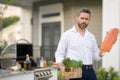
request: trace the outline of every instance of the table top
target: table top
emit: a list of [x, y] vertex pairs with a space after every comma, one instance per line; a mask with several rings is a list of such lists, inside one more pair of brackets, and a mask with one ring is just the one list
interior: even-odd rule
[[31, 72], [35, 72], [33, 70], [29, 71], [13, 71], [5, 69], [0, 69], [0, 78], [3, 77], [14, 76], [15, 75], [26, 74]]

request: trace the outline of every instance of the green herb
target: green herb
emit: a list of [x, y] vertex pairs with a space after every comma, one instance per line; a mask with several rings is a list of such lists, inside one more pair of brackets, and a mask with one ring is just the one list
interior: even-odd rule
[[71, 68], [77, 68], [82, 67], [83, 63], [81, 60], [76, 61], [78, 60], [73, 60], [72, 58], [72, 60], [69, 58], [65, 58], [63, 61], [63, 63], [65, 67], [65, 71], [67, 72], [71, 71]]
[[83, 63], [80, 59], [78, 62], [79, 63], [79, 67], [82, 67]]
[[71, 60], [71, 62], [72, 66], [70, 67], [77, 68], [79, 67], [79, 62], [75, 60]]
[[65, 67], [71, 67], [71, 62], [70, 58], [67, 58], [63, 60], [63, 63]]

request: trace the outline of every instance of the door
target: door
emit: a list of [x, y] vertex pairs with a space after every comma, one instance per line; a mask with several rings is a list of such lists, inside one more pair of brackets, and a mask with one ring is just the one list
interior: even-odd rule
[[60, 29], [60, 25], [61, 27], [60, 22], [50, 22], [48, 23], [42, 23], [42, 41], [41, 52], [41, 56], [45, 58], [47, 60], [53, 60], [55, 57], [55, 53], [58, 43], [58, 42], [60, 38], [60, 31], [61, 33]]

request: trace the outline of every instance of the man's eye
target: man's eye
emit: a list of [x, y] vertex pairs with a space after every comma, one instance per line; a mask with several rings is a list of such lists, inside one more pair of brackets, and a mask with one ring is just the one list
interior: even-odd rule
[[85, 18], [80, 18], [83, 20]]
[[84, 19], [87, 20], [88, 20], [88, 18]]

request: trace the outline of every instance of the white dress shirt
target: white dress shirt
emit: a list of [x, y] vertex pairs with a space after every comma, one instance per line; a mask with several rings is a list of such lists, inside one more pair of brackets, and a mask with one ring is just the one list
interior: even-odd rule
[[82, 60], [84, 65], [92, 65], [93, 61], [93, 59], [96, 60], [100, 60], [101, 58], [99, 55], [99, 49], [94, 35], [87, 30], [86, 29], [84, 37], [81, 36], [79, 32], [77, 32], [75, 27], [74, 25], [71, 29], [63, 33], [58, 44], [58, 47], [55, 53], [56, 62], [58, 63], [62, 62], [64, 58], [69, 58], [77, 60]]

